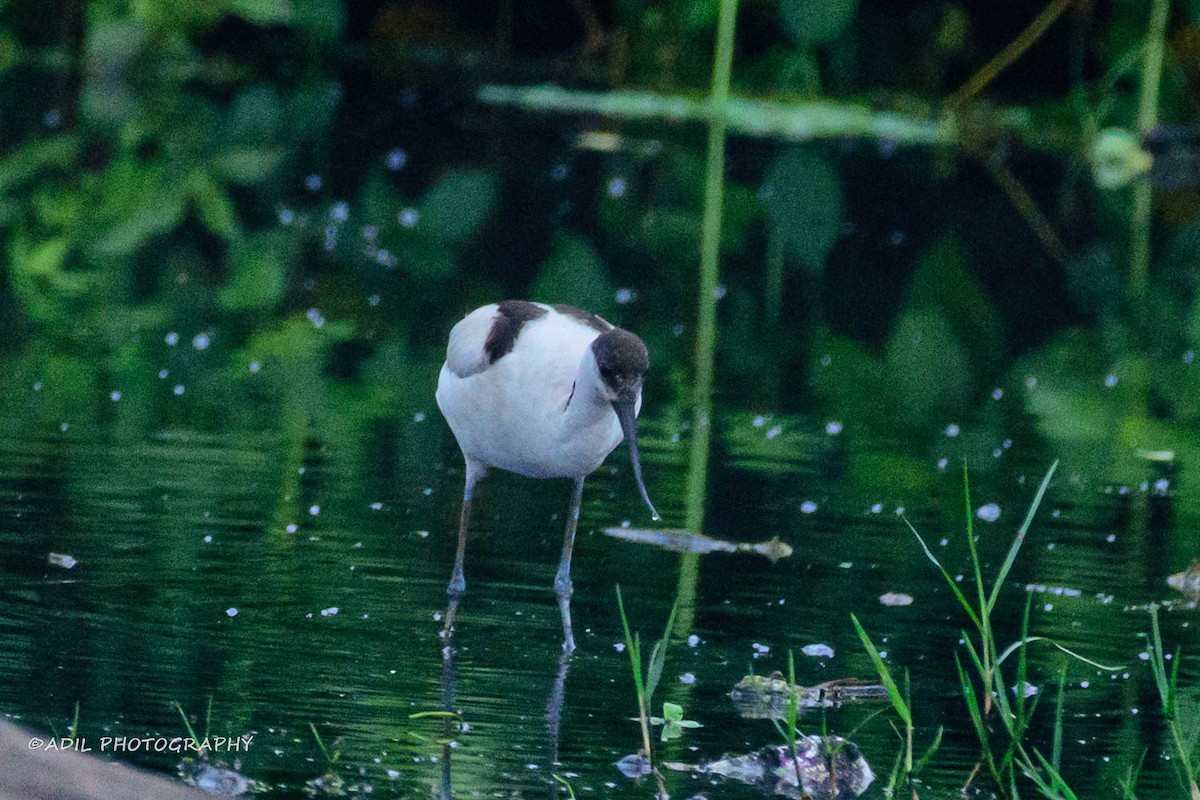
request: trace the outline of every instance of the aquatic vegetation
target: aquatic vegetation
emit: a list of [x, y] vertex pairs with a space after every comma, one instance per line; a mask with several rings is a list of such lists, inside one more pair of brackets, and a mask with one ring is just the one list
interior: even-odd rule
[[1172, 660], [1171, 672], [1167, 674], [1166, 663], [1159, 623], [1157, 606], [1152, 605], [1149, 612], [1152, 625], [1150, 663], [1162, 709], [1176, 757], [1173, 761], [1178, 772], [1180, 781], [1192, 800], [1200, 800], [1200, 787], [1197, 782], [1197, 777], [1200, 773], [1200, 699], [1194, 690], [1181, 692], [1178, 686], [1179, 669], [1181, 652], [1177, 649]]
[[660, 739], [663, 743], [683, 736], [683, 730], [703, 727], [701, 723], [694, 720], [684, 719], [682, 706], [669, 702], [664, 702], [662, 708], [662, 717], [651, 717], [651, 725], [662, 725]]
[[[665, 664], [666, 653], [676, 614], [677, 606], [673, 606], [667, 620], [663, 636], [652, 647], [648, 663], [643, 668], [640, 633], [631, 632], [619, 585], [616, 589], [617, 606], [625, 638], [625, 648], [629, 658], [638, 706], [638, 721], [641, 729], [642, 749], [637, 755], [621, 760], [626, 763], [631, 757], [634, 763], [621, 769], [628, 774], [654, 774], [659, 783], [659, 794], [665, 795], [661, 777], [655, 768], [652, 756], [650, 729], [652, 718], [649, 713], [654, 693], [660, 681]], [[682, 708], [678, 710], [677, 728], [690, 727], [682, 724]], [[669, 717], [664, 703], [663, 721]], [[666, 727], [664, 723], [663, 741], [667, 740]]]

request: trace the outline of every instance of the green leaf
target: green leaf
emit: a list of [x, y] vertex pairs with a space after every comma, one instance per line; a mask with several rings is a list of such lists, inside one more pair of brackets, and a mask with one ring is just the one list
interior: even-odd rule
[[497, 196], [497, 178], [493, 173], [480, 170], [459, 169], [447, 172], [427, 191], [418, 208], [420, 216], [419, 229], [422, 233], [444, 243], [453, 244], [460, 242], [479, 230], [492, 212]]
[[975, 374], [962, 343], [940, 311], [931, 310], [907, 310], [899, 316], [885, 349], [884, 368], [886, 395], [896, 415], [902, 423], [912, 426], [928, 424], [949, 415], [963, 413], [969, 407], [974, 385]]
[[669, 702], [663, 702], [663, 717], [665, 720], [677, 722], [683, 719], [683, 707], [677, 704]]
[[262, 182], [276, 172], [285, 155], [285, 149], [274, 147], [235, 147], [217, 153], [211, 162], [213, 174], [226, 182], [238, 185], [252, 185]]
[[840, 35], [847, 27], [853, 19], [858, 7], [858, 0], [781, 0], [779, 10], [784, 27], [796, 41], [805, 44], [817, 44], [826, 42]]
[[824, 270], [826, 256], [842, 231], [844, 208], [840, 176], [820, 150], [812, 147], [793, 147], [785, 150], [777, 157], [763, 185], [762, 193], [768, 220], [790, 254], [800, 259], [806, 269], [812, 272]]
[[284, 25], [292, 22], [297, 12], [292, 0], [228, 0], [228, 8], [229, 12], [255, 24], [262, 25]]
[[196, 207], [200, 221], [211, 232], [227, 240], [232, 239], [239, 235], [240, 230], [232, 200], [224, 189], [203, 169], [197, 168], [191, 174], [188, 181], [190, 196]]
[[288, 272], [295, 259], [296, 247], [295, 240], [283, 230], [256, 234], [234, 248], [231, 254], [231, 280], [220, 292], [219, 301], [225, 308], [233, 310], [251, 310], [276, 307], [283, 296]]
[[226, 113], [224, 122], [225, 134], [231, 143], [238, 143], [250, 147], [260, 147], [277, 139], [283, 124], [283, 106], [278, 94], [272, 86], [265, 84], [255, 84], [244, 89], [235, 97]]
[[345, 5], [337, 0], [295, 0], [295, 10], [293, 25], [297, 28], [304, 31], [325, 42], [336, 42], [340, 37], [345, 24]]
[[538, 276], [531, 288], [530, 296], [546, 302], [564, 303], [581, 307], [603, 316], [615, 310], [615, 289], [609, 281], [604, 266], [592, 247], [586, 240], [576, 235], [559, 231], [553, 237], [549, 256], [542, 266]]

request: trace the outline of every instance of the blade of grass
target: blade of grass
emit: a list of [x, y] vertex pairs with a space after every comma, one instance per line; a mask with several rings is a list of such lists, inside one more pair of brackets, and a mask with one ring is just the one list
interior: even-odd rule
[[851, 613], [851, 620], [863, 645], [874, 665], [887, 692], [889, 698], [895, 710], [907, 726], [911, 726], [912, 722], [911, 712], [890, 672], [870, 638], [855, 615]]
[[960, 589], [957, 583], [940, 562], [929, 548], [921, 536], [907, 518], [902, 516], [902, 520], [917, 539], [929, 560], [940, 570], [946, 582], [962, 607], [977, 629], [982, 630], [982, 623], [975, 611]]
[[1082, 663], [1104, 671], [1115, 672], [1123, 669], [1125, 665], [1106, 665], [1086, 657], [1060, 644], [1056, 641], [1048, 637], [1035, 635], [1026, 637], [1011, 644], [999, 655], [996, 663], [1001, 664], [1010, 656], [1024, 645], [1037, 642], [1045, 642], [1067, 655]]
[[982, 616], [987, 617], [993, 609], [1000, 593], [1037, 511], [1042, 501], [1059, 463], [1056, 459], [1048, 469], [1041, 482], [1024, 520], [1020, 527], [997, 576], [986, 604], [981, 606], [984, 612]]

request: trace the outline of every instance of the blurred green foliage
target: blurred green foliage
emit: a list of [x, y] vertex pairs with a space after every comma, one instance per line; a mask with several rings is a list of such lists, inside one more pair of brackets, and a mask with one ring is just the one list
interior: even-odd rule
[[[470, 32], [488, 28], [522, 46], [518, 32], [461, 4], [418, 18], [389, 3], [355, 9], [333, 0], [124, 3], [108, 0], [78, 8], [78, 24], [47, 33], [23, 7], [0, 7], [0, 97], [36, 100], [0, 131], [0, 240], [12, 344], [25, 332], [59, 343], [77, 358], [154, 359], [146, 345], [172, 330], [217, 332], [213, 354], [242, 376], [247, 361], [315, 345], [317, 372], [382, 380], [409, 370], [387, 360], [434, 359], [443, 331], [468, 305], [503, 292], [586, 306], [642, 331], [655, 354], [657, 391], [685, 397], [704, 173], [700, 142], [691, 132], [641, 124], [596, 131], [603, 147], [563, 145], [588, 120], [531, 132], [528, 119], [493, 118], [483, 134], [449, 131], [474, 111], [465, 105], [437, 125], [412, 127], [454, 95], [452, 57], [493, 58]], [[1125, 5], [1092, 28], [1058, 32], [1089, 48], [1093, 63], [1074, 65], [1069, 87], [1001, 75], [1000, 92], [1022, 104], [994, 116], [984, 103], [962, 128], [960, 153], [852, 148], [847, 141], [784, 146], [735, 139], [725, 193], [721, 373], [741, 406], [784, 409], [816, 401], [830, 414], [908, 430], [940, 430], [949, 420], [983, 419], [991, 389], [1035, 372], [1044, 391], [1024, 399], [1046, 437], [1064, 442], [1128, 429], [1127, 447], [1172, 447], [1167, 423], [1192, 424], [1200, 417], [1193, 353], [1200, 343], [1196, 206], [1185, 193], [1158, 195], [1149, 322], [1134, 319], [1126, 292], [1132, 183], [1156, 179], [1158, 152], [1133, 135], [1147, 9]], [[784, 110], [791, 96], [822, 97], [849, 107], [890, 95], [884, 106], [920, 116], [1006, 41], [985, 38], [989, 9], [921, 3], [906, 12], [854, 0], [784, 0], [744, 5], [733, 79], [738, 91]], [[604, 75], [611, 86], [685, 92], [706, 86], [717, 2], [605, 5], [593, 41], [571, 68], [580, 76]], [[1169, 32], [1173, 46], [1158, 102], [1162, 119], [1192, 123], [1184, 97], [1195, 81], [1194, 19], [1180, 17]], [[1014, 118], [1056, 120], [1056, 129], [1027, 145], [1056, 153], [1058, 176], [1042, 180], [1028, 165], [1046, 163], [989, 139], [989, 123]], [[1042, 291], [1061, 281], [1065, 309], [1042, 329], [1006, 272], [1025, 274]], [[1013, 176], [1029, 202], [969, 175], [976, 156]], [[1117, 402], [1094, 377], [1126, 362], [1142, 365], [1120, 384], [1137, 402]], [[871, 227], [879, 206], [933, 207], [914, 223]], [[1066, 242], [1066, 279], [1055, 278], [1055, 253], [1036, 253], [1047, 226]], [[985, 257], [976, 243], [993, 237], [1025, 242], [1008, 258]], [[874, 196], [876, 171], [901, 177], [908, 193]], [[404, 99], [391, 111], [360, 84]], [[973, 183], [974, 211], [959, 213], [964, 184]], [[1011, 10], [1014, 36], [1034, 8]], [[1098, 186], [1079, 179], [1078, 164], [1092, 164]], [[1044, 59], [1051, 44], [1038, 42], [1025, 58]]]

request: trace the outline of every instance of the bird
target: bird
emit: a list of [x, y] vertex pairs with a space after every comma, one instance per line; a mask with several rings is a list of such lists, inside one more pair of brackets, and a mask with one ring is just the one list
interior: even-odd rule
[[447, 591], [451, 599], [442, 636], [452, 636], [454, 614], [465, 591], [464, 562], [472, 499], [477, 482], [494, 468], [533, 478], [569, 478], [573, 482], [561, 556], [554, 582], [564, 633], [563, 649], [569, 654], [575, 650], [570, 611], [572, 588], [570, 566], [585, 480], [624, 439], [628, 446], [634, 481], [654, 520], [660, 520], [645, 486], [638, 452], [636, 419], [641, 409], [643, 381], [649, 366], [649, 352], [642, 339], [590, 312], [573, 306], [509, 299], [475, 309], [452, 327], [436, 391], [436, 401], [462, 452], [465, 463], [465, 479], [455, 562]]

